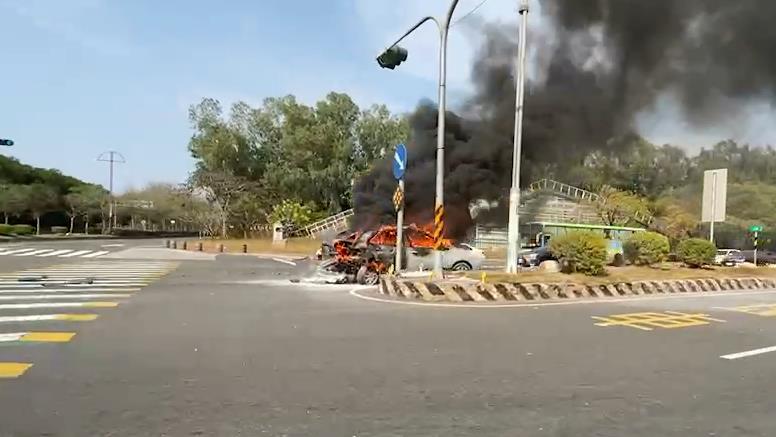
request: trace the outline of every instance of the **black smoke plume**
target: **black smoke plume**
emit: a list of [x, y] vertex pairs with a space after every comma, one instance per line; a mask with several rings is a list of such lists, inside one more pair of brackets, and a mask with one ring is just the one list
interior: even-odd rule
[[[528, 80], [526, 87], [521, 185], [545, 176], [568, 180], [568, 172], [592, 152], [615, 153], [628, 142], [616, 140], [634, 133], [634, 121], [639, 112], [651, 110], [660, 96], [673, 96], [694, 128], [701, 128], [735, 115], [736, 110], [751, 101], [773, 102], [776, 95], [776, 0], [545, 0], [540, 3], [547, 27], [532, 33], [528, 44], [540, 73]], [[484, 41], [472, 68], [474, 95], [459, 109], [466, 119], [447, 112], [445, 198], [448, 237], [461, 237], [472, 224], [468, 206], [477, 199], [504, 202], [510, 185], [515, 102], [514, 59], [516, 48], [514, 28], [483, 25]], [[437, 113], [434, 104], [422, 102], [410, 119], [409, 164], [406, 179], [408, 221], [427, 223], [433, 218]], [[390, 171], [390, 155], [357, 183], [354, 193], [357, 227], [367, 227], [394, 221], [391, 197], [396, 185]]]

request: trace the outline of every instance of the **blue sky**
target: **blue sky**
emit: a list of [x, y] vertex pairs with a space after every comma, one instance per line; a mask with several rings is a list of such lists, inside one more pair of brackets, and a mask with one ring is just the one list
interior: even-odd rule
[[[373, 58], [388, 43], [423, 15], [442, 15], [448, 0], [232, 0], [221, 2], [198, 0], [0, 0], [0, 55], [0, 137], [12, 137], [18, 145], [1, 151], [36, 166], [54, 167], [82, 179], [107, 185], [107, 166], [95, 160], [105, 150], [119, 150], [128, 160], [116, 169], [117, 190], [143, 186], [150, 181], [183, 182], [193, 164], [185, 148], [191, 133], [187, 118], [187, 107], [205, 97], [219, 98], [226, 106], [241, 99], [257, 106], [264, 97], [294, 94], [309, 104], [333, 90], [347, 92], [362, 106], [383, 102], [395, 111], [410, 111], [421, 98], [436, 98], [436, 31], [429, 24], [405, 43], [411, 58], [396, 71], [380, 70]], [[449, 69], [449, 95], [454, 105], [469, 93], [469, 67], [478, 42], [474, 27], [465, 22], [495, 21], [515, 23], [516, 0], [489, 0], [453, 29], [450, 44]], [[669, 101], [660, 113], [643, 116], [644, 129], [658, 140], [703, 144], [719, 138], [717, 131], [687, 132], [681, 123], [660, 114], [672, 112]], [[464, 16], [482, 0], [460, 0], [457, 16]], [[760, 123], [772, 138], [771, 112]], [[748, 132], [729, 134], [747, 139]]]
[[[291, 94], [310, 104], [331, 90], [349, 92], [359, 104], [386, 103], [395, 111], [409, 111], [421, 98], [436, 96], [434, 50], [436, 43], [433, 28], [422, 29], [408, 45], [412, 53], [408, 67], [390, 72], [378, 68], [373, 58], [386, 43], [421, 14], [444, 10], [444, 1], [429, 1], [423, 9], [407, 2], [373, 0], [206, 1], [0, 0], [0, 52], [3, 57], [0, 81], [0, 137], [14, 138], [16, 147], [0, 151], [37, 166], [54, 167], [85, 180], [107, 184], [107, 166], [95, 159], [104, 150], [119, 150], [128, 161], [116, 169], [117, 190], [141, 186], [150, 181], [183, 182], [193, 165], [185, 148], [191, 133], [187, 118], [187, 106], [208, 95], [228, 104], [239, 99], [257, 105], [264, 97]], [[460, 56], [460, 37], [451, 41], [451, 95], [465, 93], [468, 55]], [[492, 0], [477, 13], [488, 14], [495, 6], [510, 9], [508, 1]], [[461, 0], [462, 14], [477, 5], [479, 0]]]

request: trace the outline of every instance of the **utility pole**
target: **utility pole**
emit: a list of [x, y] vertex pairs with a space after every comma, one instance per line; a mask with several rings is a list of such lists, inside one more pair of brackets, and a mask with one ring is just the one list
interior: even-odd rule
[[107, 151], [99, 155], [97, 159], [98, 161], [107, 162], [109, 163], [109, 212], [108, 231], [112, 230], [116, 225], [115, 203], [113, 193], [114, 167], [114, 163], [125, 163], [126, 161], [124, 157], [119, 152], [113, 151]]
[[407, 51], [396, 45], [427, 21], [433, 21], [437, 26], [439, 33], [439, 59], [438, 94], [438, 114], [436, 160], [435, 206], [434, 213], [435, 222], [434, 235], [435, 239], [434, 246], [434, 276], [441, 279], [443, 275], [442, 266], [442, 249], [444, 225], [444, 164], [445, 146], [444, 142], [445, 132], [447, 41], [452, 17], [459, 0], [452, 0], [443, 21], [438, 20], [432, 16], [424, 17], [379, 55], [377, 59], [379, 65], [383, 68], [393, 69], [407, 59]]
[[529, 9], [528, 0], [522, 0], [518, 10], [520, 21], [518, 51], [516, 63], [516, 91], [514, 137], [513, 152], [512, 183], [510, 191], [509, 202], [507, 269], [507, 273], [516, 273], [518, 253], [520, 246], [519, 219], [520, 183], [520, 167], [522, 139], [522, 129], [525, 75], [526, 52], [527, 18]]

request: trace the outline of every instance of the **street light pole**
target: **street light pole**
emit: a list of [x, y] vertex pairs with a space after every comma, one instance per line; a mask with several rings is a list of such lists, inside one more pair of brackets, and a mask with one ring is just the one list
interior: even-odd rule
[[527, 18], [529, 9], [527, 0], [522, 0], [518, 10], [521, 17], [519, 33], [518, 51], [516, 63], [516, 91], [514, 137], [513, 152], [512, 182], [510, 191], [509, 204], [507, 265], [507, 273], [517, 273], [518, 252], [520, 247], [519, 219], [520, 185], [520, 167], [522, 140], [522, 130], [523, 112], [526, 51]]
[[[451, 0], [444, 22], [440, 23], [436, 18], [429, 16], [423, 18], [392, 44], [387, 49], [394, 47], [406, 37], [427, 21], [433, 21], [437, 26], [440, 38], [439, 55], [438, 100], [438, 114], [436, 164], [435, 207], [434, 211], [436, 231], [441, 231], [444, 227], [444, 148], [446, 101], [446, 62], [448, 34], [452, 17], [459, 0]], [[437, 244], [434, 253], [434, 276], [442, 278], [442, 252]], [[441, 240], [434, 243], [438, 244]]]
[[114, 164], [115, 163], [126, 163], [125, 158], [119, 152], [113, 151], [107, 151], [99, 155], [97, 159], [98, 161], [109, 162], [109, 214], [108, 229], [109, 231], [116, 226], [116, 218], [113, 194]]

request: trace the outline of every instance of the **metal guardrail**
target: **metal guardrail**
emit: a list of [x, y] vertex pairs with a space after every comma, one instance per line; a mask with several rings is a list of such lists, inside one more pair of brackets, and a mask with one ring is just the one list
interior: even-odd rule
[[321, 232], [328, 230], [340, 231], [346, 228], [348, 224], [348, 220], [354, 213], [353, 209], [349, 209], [313, 223], [302, 228], [296, 230], [291, 233], [291, 236], [314, 236]]
[[[543, 179], [529, 184], [529, 192], [540, 191], [550, 191], [564, 195], [575, 199], [586, 200], [593, 203], [597, 202], [601, 199], [598, 194], [576, 187], [560, 182], [548, 179]], [[634, 220], [645, 225], [649, 225], [653, 221], [654, 217], [648, 214], [642, 214], [634, 210], [631, 214]]]

